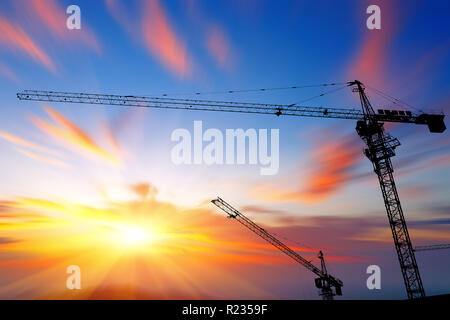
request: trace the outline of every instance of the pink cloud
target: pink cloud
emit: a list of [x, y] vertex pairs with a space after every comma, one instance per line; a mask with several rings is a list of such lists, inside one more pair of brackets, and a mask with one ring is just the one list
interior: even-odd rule
[[230, 64], [230, 45], [226, 35], [223, 29], [219, 25], [214, 25], [210, 30], [207, 35], [206, 44], [209, 52], [214, 59], [218, 64], [219, 66], [224, 67], [228, 67]]
[[143, 20], [142, 25], [143, 35], [145, 44], [148, 50], [168, 68], [177, 75], [183, 77], [189, 74], [191, 66], [187, 55], [185, 46], [179, 39], [172, 28], [164, 11], [158, 0], [145, 1]]
[[64, 8], [58, 4], [55, 0], [30, 0], [32, 12], [39, 18], [39, 22], [44, 24], [51, 32], [59, 38], [66, 41], [72, 42], [74, 38], [88, 45], [98, 52], [101, 51], [100, 45], [98, 39], [85, 23], [82, 24], [82, 28], [79, 30], [68, 30], [66, 26], [67, 15]]
[[6, 18], [0, 16], [0, 42], [11, 47], [19, 49], [25, 52], [35, 60], [39, 62], [52, 72], [56, 71], [54, 64], [47, 54], [45, 53], [43, 49], [38, 46], [31, 38], [20, 26], [11, 24]]

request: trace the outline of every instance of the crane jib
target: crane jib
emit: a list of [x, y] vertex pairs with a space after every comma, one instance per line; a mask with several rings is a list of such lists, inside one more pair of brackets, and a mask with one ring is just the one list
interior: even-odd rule
[[383, 122], [397, 122], [428, 125], [430, 132], [442, 132], [446, 129], [443, 114], [414, 114], [408, 111], [379, 109], [377, 113], [368, 115], [357, 109], [336, 108], [305, 106], [275, 104], [206, 100], [173, 98], [161, 97], [152, 97], [125, 95], [93, 94], [46, 91], [27, 90], [17, 93], [18, 99], [22, 100], [54, 102], [90, 104], [155, 108], [230, 112], [258, 114], [269, 114], [279, 116], [290, 116], [313, 117], [356, 120], [367, 120], [370, 118], [376, 121]]

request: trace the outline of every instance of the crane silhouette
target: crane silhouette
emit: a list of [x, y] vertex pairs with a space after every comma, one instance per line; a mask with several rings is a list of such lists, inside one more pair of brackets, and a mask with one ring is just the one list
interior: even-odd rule
[[320, 294], [324, 300], [333, 300], [334, 295], [342, 295], [342, 290], [343, 282], [328, 273], [326, 267], [323, 253], [320, 250], [318, 257], [321, 262], [321, 267], [320, 269], [307, 260], [264, 229], [252, 221], [243, 214], [219, 197], [211, 202], [227, 214], [229, 219], [230, 218], [234, 219], [254, 233], [256, 234], [269, 243], [318, 276], [315, 280], [316, 287], [320, 289]]

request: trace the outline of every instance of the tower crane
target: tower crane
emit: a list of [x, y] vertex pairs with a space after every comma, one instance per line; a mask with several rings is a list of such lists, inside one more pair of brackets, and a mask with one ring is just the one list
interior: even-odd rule
[[450, 244], [436, 244], [438, 245], [434, 245], [416, 246], [414, 249], [415, 252], [420, 251], [438, 250], [445, 249], [450, 249]]
[[324, 257], [322, 251], [319, 252], [318, 257], [321, 262], [321, 269], [315, 266], [309, 261], [287, 246], [264, 229], [259, 226], [219, 197], [217, 199], [210, 201], [215, 205], [226, 213], [227, 213], [228, 217], [234, 219], [247, 228], [299, 263], [314, 273], [319, 277], [315, 279], [315, 286], [320, 289], [320, 294], [324, 300], [333, 300], [333, 296], [338, 295], [342, 295], [342, 290], [343, 282], [327, 273]]
[[358, 93], [362, 109], [353, 109], [301, 106], [294, 104], [289, 105], [237, 102], [159, 97], [111, 95], [46, 91], [26, 90], [17, 94], [18, 99], [23, 100], [50, 102], [77, 103], [122, 106], [157, 108], [231, 112], [258, 114], [266, 114], [280, 116], [293, 116], [327, 118], [357, 120], [356, 131], [366, 145], [364, 152], [368, 159], [372, 162], [374, 171], [377, 175], [382, 193], [406, 290], [409, 299], [424, 297], [425, 293], [407, 227], [394, 179], [391, 159], [395, 154], [395, 149], [401, 144], [398, 140], [385, 132], [383, 126], [385, 122], [403, 123], [427, 125], [431, 133], [443, 133], [446, 129], [443, 114], [421, 113], [413, 113], [409, 111], [380, 109], [375, 112], [365, 92], [366, 86], [357, 80], [346, 82], [345, 86], [351, 87], [353, 92]]

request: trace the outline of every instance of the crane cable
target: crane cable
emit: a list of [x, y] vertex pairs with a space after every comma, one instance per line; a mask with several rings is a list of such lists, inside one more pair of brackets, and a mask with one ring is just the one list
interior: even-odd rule
[[321, 94], [317, 95], [311, 97], [297, 102], [291, 105], [293, 107], [294, 107], [298, 104], [302, 103], [318, 98], [325, 96], [325, 95], [333, 93], [341, 90], [348, 87], [348, 85], [346, 82], [345, 85], [342, 86], [328, 91], [322, 92]]
[[[316, 249], [304, 244], [294, 240], [274, 232], [271, 232], [271, 234], [277, 237], [281, 238], [286, 241], [292, 243], [296, 244], [302, 247], [308, 248], [308, 249], [312, 250]], [[334, 271], [329, 263], [327, 263], [327, 266], [328, 274], [333, 274]], [[312, 258], [312, 260], [309, 260], [310, 263], [314, 261], [315, 261], [319, 260], [317, 256], [317, 251], [316, 253]], [[293, 250], [295, 251], [299, 251], [303, 252], [300, 250]], [[327, 249], [327, 253], [329, 252]]]
[[334, 86], [342, 84], [347, 84], [345, 83], [326, 83], [322, 84], [300, 85], [281, 87], [260, 88], [258, 89], [235, 89], [220, 91], [193, 92], [187, 93], [188, 92], [167, 93], [157, 94], [162, 96], [185, 95], [197, 95], [220, 94], [226, 94], [241, 93], [262, 92], [269, 91], [284, 90], [297, 89], [308, 88], [321, 87]]
[[286, 241], [293, 243], [302, 247], [307, 248], [313, 250], [315, 249], [303, 243], [301, 243], [297, 241], [293, 240], [289, 238], [274, 232], [271, 232], [271, 234], [272, 234], [280, 238], [281, 238]]
[[405, 106], [405, 105], [421, 113], [424, 113], [424, 111], [407, 103], [406, 102], [392, 96], [382, 91], [370, 86], [366, 84], [364, 86], [371, 90], [376, 94], [389, 101], [396, 105], [401, 106]]

